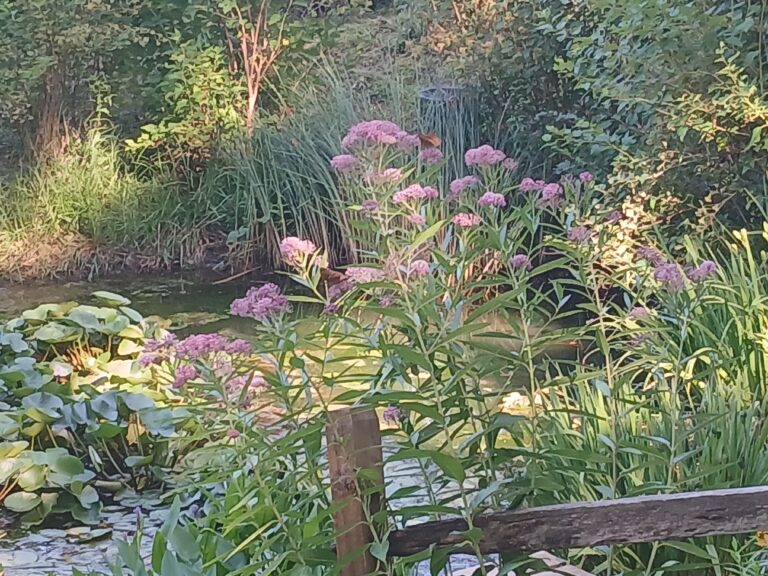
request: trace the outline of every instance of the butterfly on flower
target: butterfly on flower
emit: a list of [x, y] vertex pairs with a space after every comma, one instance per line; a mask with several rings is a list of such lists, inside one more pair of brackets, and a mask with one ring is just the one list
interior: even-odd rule
[[419, 133], [418, 136], [421, 148], [424, 149], [438, 148], [441, 144], [441, 138], [431, 131], [426, 133]]

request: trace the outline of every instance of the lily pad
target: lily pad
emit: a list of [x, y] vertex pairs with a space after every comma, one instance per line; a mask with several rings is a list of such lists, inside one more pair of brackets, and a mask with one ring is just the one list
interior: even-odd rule
[[119, 306], [126, 306], [131, 304], [131, 300], [121, 295], [107, 291], [97, 291], [92, 293], [93, 298], [94, 297], [104, 304], [108, 306], [118, 307]]
[[33, 338], [44, 342], [53, 343], [67, 342], [76, 340], [82, 336], [82, 328], [76, 327], [54, 322], [45, 325], [41, 327], [33, 334]]
[[28, 512], [37, 506], [41, 501], [41, 497], [36, 494], [28, 492], [15, 492], [6, 497], [3, 503], [7, 509], [17, 512]]

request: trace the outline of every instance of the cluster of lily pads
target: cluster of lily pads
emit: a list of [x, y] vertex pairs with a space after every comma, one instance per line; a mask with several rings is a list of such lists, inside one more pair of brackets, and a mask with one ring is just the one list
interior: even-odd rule
[[150, 372], [136, 362], [146, 340], [162, 335], [161, 326], [129, 307], [130, 301], [116, 294], [96, 292], [97, 306], [70, 303], [41, 305], [0, 326], [0, 504], [6, 514], [26, 525], [40, 524], [50, 515], [67, 515], [85, 523], [97, 523], [105, 494], [115, 495], [127, 489], [140, 489], [164, 480], [177, 455], [171, 444], [182, 426], [191, 418], [186, 408], [174, 404], [166, 386], [152, 380]]

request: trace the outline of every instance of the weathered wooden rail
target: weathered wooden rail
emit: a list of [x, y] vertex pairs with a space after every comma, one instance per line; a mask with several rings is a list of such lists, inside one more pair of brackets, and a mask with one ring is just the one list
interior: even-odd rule
[[[482, 531], [480, 550], [487, 554], [512, 551], [532, 551], [652, 542], [704, 536], [740, 534], [768, 529], [768, 486], [634, 497], [613, 500], [557, 505], [479, 515], [472, 521]], [[378, 512], [382, 505], [384, 481], [380, 430], [375, 412], [344, 408], [330, 413], [327, 434], [333, 501], [347, 503], [336, 512], [337, 550], [342, 576], [363, 576], [376, 570], [377, 561], [367, 549], [374, 540], [366, 512]], [[447, 519], [414, 525], [390, 533], [388, 552], [390, 556], [407, 556], [432, 547], [452, 547], [452, 552], [459, 552], [467, 526], [462, 519]], [[378, 484], [379, 490], [365, 490], [368, 507], [364, 505], [356, 491], [361, 484]], [[587, 574], [571, 567], [575, 572], [562, 569], [561, 574]], [[360, 470], [369, 471], [359, 477]]]

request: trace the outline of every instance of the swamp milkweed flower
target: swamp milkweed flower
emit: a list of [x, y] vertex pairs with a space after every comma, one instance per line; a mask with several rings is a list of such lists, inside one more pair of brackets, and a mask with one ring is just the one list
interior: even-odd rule
[[579, 180], [583, 183], [588, 183], [593, 181], [594, 179], [594, 175], [590, 172], [588, 171], [584, 171], [579, 174]]
[[455, 225], [464, 228], [468, 228], [477, 226], [482, 224], [482, 218], [476, 214], [466, 213], [459, 213], [453, 217], [452, 222]]
[[591, 235], [590, 231], [587, 227], [583, 226], [577, 226], [570, 229], [567, 234], [567, 238], [571, 241], [580, 244], [586, 243], [590, 239]]
[[685, 282], [679, 266], [675, 263], [666, 263], [658, 265], [653, 273], [654, 278], [671, 291], [675, 292], [682, 290], [685, 286]]
[[349, 267], [344, 271], [347, 278], [352, 285], [370, 283], [384, 280], [386, 276], [383, 270], [377, 268], [360, 266], [358, 267]]
[[418, 213], [414, 213], [406, 216], [406, 220], [410, 223], [417, 226], [423, 226], [426, 222], [426, 218], [422, 215]]
[[346, 149], [368, 145], [391, 145], [399, 142], [398, 137], [402, 138], [402, 130], [394, 122], [383, 120], [373, 120], [369, 121], [364, 121], [352, 126], [342, 140], [342, 148]]
[[450, 197], [454, 198], [460, 195], [466, 189], [477, 185], [480, 183], [480, 179], [476, 176], [471, 175], [453, 180], [449, 185]]
[[546, 183], [542, 180], [534, 180], [529, 177], [525, 177], [521, 182], [519, 186], [520, 191], [524, 192], [539, 191], [543, 189]]
[[190, 365], [183, 365], [178, 367], [175, 373], [173, 387], [178, 389], [185, 385], [189, 381], [197, 377], [198, 373], [194, 367]]
[[295, 236], [291, 236], [283, 239], [280, 243], [280, 253], [284, 261], [290, 265], [296, 266], [301, 264], [305, 258], [313, 254], [317, 251], [317, 247], [310, 240], [303, 240]]
[[507, 158], [501, 162], [504, 169], [511, 172], [517, 169], [520, 163], [516, 160], [511, 158]]
[[693, 267], [686, 269], [686, 276], [692, 281], [698, 283], [717, 273], [717, 267], [716, 263], [710, 260], [705, 260], [700, 266], [693, 268]]
[[410, 200], [427, 200], [436, 198], [440, 195], [436, 188], [429, 186], [422, 186], [419, 184], [412, 184], [406, 188], [395, 193], [392, 198], [393, 203], [398, 204], [403, 204]]
[[493, 207], [498, 208], [506, 206], [506, 200], [503, 194], [488, 191], [481, 196], [478, 200], [478, 205], [486, 207]]
[[341, 174], [349, 173], [354, 171], [359, 167], [359, 162], [355, 156], [347, 154], [342, 154], [333, 157], [331, 160], [331, 167], [337, 172]]
[[529, 259], [527, 255], [522, 253], [518, 253], [510, 258], [509, 264], [513, 269], [518, 270], [525, 268], [526, 269], [530, 269], [532, 266]]
[[394, 405], [390, 405], [383, 411], [382, 416], [383, 420], [387, 423], [392, 425], [396, 425], [403, 421], [405, 417], [405, 413], [399, 407]]
[[245, 297], [234, 300], [230, 307], [231, 313], [236, 316], [251, 318], [263, 322], [274, 316], [280, 315], [286, 312], [290, 309], [290, 305], [286, 296], [282, 294], [279, 287], [272, 283], [268, 283], [258, 288], [254, 287], [248, 290]]
[[429, 274], [430, 270], [430, 266], [428, 262], [422, 259], [418, 259], [411, 262], [408, 268], [408, 278], [416, 278], [423, 277]]
[[482, 167], [495, 165], [504, 161], [506, 157], [505, 153], [500, 150], [495, 149], [489, 145], [486, 144], [476, 148], [468, 150], [465, 154], [465, 162], [467, 167], [478, 166]]
[[547, 183], [541, 189], [540, 199], [537, 204], [540, 207], [545, 207], [556, 208], [561, 205], [563, 196], [563, 189], [561, 185], [556, 183]]
[[365, 179], [367, 183], [377, 185], [399, 183], [403, 177], [402, 171], [398, 168], [387, 168], [380, 172], [366, 175]]
[[443, 153], [437, 148], [427, 148], [420, 151], [419, 158], [422, 163], [429, 165], [435, 165], [440, 163], [443, 159]]

